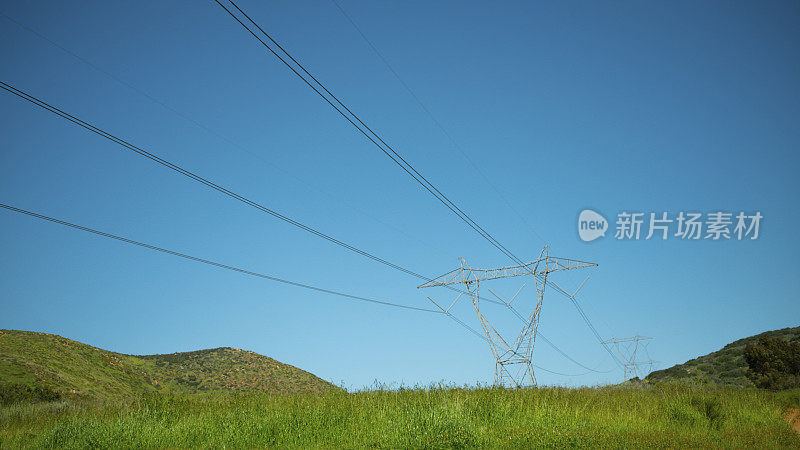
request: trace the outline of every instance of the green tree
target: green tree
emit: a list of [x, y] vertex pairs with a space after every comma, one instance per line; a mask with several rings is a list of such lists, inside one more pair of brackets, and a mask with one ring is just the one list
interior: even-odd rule
[[744, 355], [748, 365], [747, 377], [759, 388], [780, 390], [800, 387], [800, 343], [773, 338], [760, 338], [758, 343], [746, 346]]

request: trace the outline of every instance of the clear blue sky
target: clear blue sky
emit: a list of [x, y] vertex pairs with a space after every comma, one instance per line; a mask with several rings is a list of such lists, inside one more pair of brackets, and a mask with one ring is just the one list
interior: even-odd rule
[[[526, 260], [536, 257], [546, 237], [555, 255], [598, 262], [579, 299], [603, 337], [643, 334], [654, 337], [649, 353], [665, 367], [710, 352], [739, 337], [800, 324], [798, 145], [800, 141], [800, 6], [795, 2], [554, 3], [390, 2], [341, 1], [344, 9], [530, 227], [514, 213], [441, 132], [331, 2], [242, 0], [240, 5], [436, 185], [509, 248]], [[432, 277], [456, 267], [460, 255], [476, 266], [498, 266], [509, 262], [406, 176], [212, 2], [4, 2], [0, 11], [190, 118], [191, 122], [0, 16], [0, 78], [132, 142], [342, 240]], [[353, 302], [237, 274], [104, 239], [9, 212], [0, 212], [0, 327], [49, 332], [122, 353], [151, 354], [224, 346], [251, 349], [354, 388], [372, 383], [492, 382], [494, 367], [487, 345], [442, 316]], [[130, 238], [284, 278], [415, 306], [429, 306], [415, 279], [344, 250], [192, 182], [4, 92], [0, 96], [0, 201]], [[755, 241], [616, 241], [610, 236], [588, 244], [579, 240], [575, 221], [583, 208], [596, 209], [613, 222], [618, 211], [762, 212], [761, 237]], [[540, 330], [573, 358], [604, 370], [615, 367], [566, 298], [551, 293], [545, 299]], [[569, 378], [538, 372], [539, 383], [573, 385], [618, 382], [623, 375], [618, 371]], [[534, 363], [571, 375], [586, 372], [539, 342]], [[506, 333], [517, 326], [512, 317], [494, 305], [485, 305], [485, 313]], [[535, 292], [529, 285], [519, 299], [521, 309], [530, 310]], [[583, 278], [576, 273], [553, 279], [574, 288]], [[460, 304], [456, 314], [477, 327], [467, 303]], [[498, 284], [501, 294], [513, 293], [514, 284]], [[451, 293], [433, 291], [444, 303]]]

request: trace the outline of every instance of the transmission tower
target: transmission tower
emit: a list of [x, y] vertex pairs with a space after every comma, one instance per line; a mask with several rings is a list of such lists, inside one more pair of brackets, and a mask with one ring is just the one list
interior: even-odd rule
[[[446, 314], [465, 293], [469, 296], [495, 360], [495, 384], [516, 387], [535, 386], [536, 382], [532, 364], [532, 357], [542, 304], [548, 275], [552, 272], [591, 267], [598, 264], [549, 256], [545, 245], [538, 259], [526, 264], [487, 269], [470, 267], [463, 258], [459, 258], [461, 266], [418, 287], [420, 288], [455, 286], [463, 285], [463, 289], [447, 309], [443, 308], [430, 297], [427, 298]], [[533, 276], [537, 292], [537, 303], [514, 341], [510, 345], [489, 322], [481, 311], [479, 289], [480, 282], [522, 276]], [[523, 284], [510, 300], [506, 301], [489, 289], [489, 291], [509, 308], [526, 284]]]
[[[641, 345], [640, 342], [651, 340], [654, 338], [637, 335], [630, 338], [612, 338], [602, 343], [605, 344], [614, 344], [617, 352], [621, 358], [624, 371], [624, 380], [628, 380], [630, 375], [639, 378], [639, 372], [638, 367], [647, 367], [647, 375], [651, 371], [655, 362], [649, 356], [647, 349], [649, 342], [643, 342]], [[640, 349], [646, 353], [648, 359], [643, 361], [637, 361], [637, 354]]]

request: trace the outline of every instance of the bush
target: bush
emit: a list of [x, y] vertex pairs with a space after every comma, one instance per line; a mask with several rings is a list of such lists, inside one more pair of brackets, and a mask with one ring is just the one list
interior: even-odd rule
[[31, 386], [20, 384], [0, 384], [0, 405], [10, 405], [16, 403], [29, 402], [27, 403], [54, 401], [61, 398], [61, 394], [57, 392], [42, 386]]
[[774, 338], [761, 338], [757, 344], [748, 344], [745, 349], [745, 358], [749, 367], [747, 376], [758, 388], [781, 390], [800, 387], [800, 343], [786, 341]]

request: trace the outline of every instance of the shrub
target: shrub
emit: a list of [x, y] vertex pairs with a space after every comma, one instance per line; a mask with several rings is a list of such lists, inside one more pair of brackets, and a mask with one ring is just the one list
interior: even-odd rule
[[745, 349], [745, 358], [748, 364], [747, 377], [759, 388], [780, 390], [800, 387], [800, 343], [773, 338], [761, 338], [757, 344], [748, 344]]
[[0, 405], [10, 405], [16, 403], [30, 402], [28, 403], [54, 401], [61, 398], [61, 394], [57, 392], [42, 386], [30, 386], [22, 384], [0, 384]]

